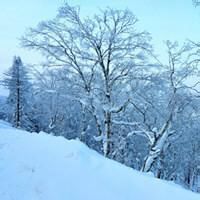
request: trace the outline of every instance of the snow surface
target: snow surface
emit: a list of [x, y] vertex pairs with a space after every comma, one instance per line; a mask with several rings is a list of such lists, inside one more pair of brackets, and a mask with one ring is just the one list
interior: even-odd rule
[[159, 180], [131, 169], [111, 160], [107, 159], [90, 149], [80, 142], [75, 140], [67, 140], [61, 137], [56, 137], [42, 133], [38, 134], [34, 133], [30, 133], [12, 128], [7, 123], [0, 121], [0, 200], [200, 200], [200, 195], [183, 189], [181, 187], [174, 184]]

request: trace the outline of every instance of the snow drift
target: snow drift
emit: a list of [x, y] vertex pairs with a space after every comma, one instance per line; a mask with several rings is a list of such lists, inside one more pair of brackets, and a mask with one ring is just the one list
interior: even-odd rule
[[0, 122], [0, 200], [200, 200], [200, 195], [183, 189], [177, 185], [156, 179], [131, 169], [111, 160], [105, 158], [91, 150], [79, 141], [71, 140], [67, 140], [61, 137], [55, 137], [44, 133], [36, 134], [14, 129], [4, 122]]

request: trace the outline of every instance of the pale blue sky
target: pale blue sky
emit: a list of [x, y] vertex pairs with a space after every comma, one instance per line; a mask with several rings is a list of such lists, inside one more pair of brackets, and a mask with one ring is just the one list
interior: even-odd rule
[[[69, 0], [68, 2], [74, 5], [80, 5], [83, 15], [89, 15], [99, 10], [97, 9], [109, 6], [115, 8], [129, 8], [139, 19], [138, 27], [141, 29], [145, 29], [151, 33], [153, 38], [153, 43], [158, 53], [163, 55], [163, 46], [162, 42], [166, 39], [183, 41], [186, 39], [200, 40], [200, 8], [194, 8], [192, 4], [192, 0]], [[39, 59], [37, 54], [20, 48], [18, 38], [20, 38], [28, 27], [33, 27], [42, 20], [53, 18], [56, 14], [58, 7], [61, 6], [64, 0], [1, 0], [0, 3], [0, 69], [0, 73], [12, 65], [12, 59], [14, 55], [20, 55], [25, 63], [36, 63]]]

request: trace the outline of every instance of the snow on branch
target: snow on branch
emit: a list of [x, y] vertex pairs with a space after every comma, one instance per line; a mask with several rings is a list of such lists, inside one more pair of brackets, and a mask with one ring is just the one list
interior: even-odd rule
[[135, 126], [140, 124], [138, 122], [134, 122], [120, 121], [112, 120], [113, 123], [117, 125], [121, 125], [130, 126]]
[[151, 146], [153, 144], [155, 140], [154, 133], [153, 133], [149, 131], [141, 130], [137, 130], [139, 131], [133, 131], [128, 133], [127, 137], [131, 137], [135, 135], [137, 135], [147, 138]]

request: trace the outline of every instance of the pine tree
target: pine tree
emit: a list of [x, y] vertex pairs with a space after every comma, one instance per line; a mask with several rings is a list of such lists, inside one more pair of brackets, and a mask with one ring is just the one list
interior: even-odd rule
[[5, 75], [6, 76], [3, 82], [4, 86], [6, 86], [9, 91], [9, 95], [7, 99], [8, 108], [8, 121], [12, 123], [14, 127], [19, 128], [23, 128], [27, 130], [30, 130], [32, 125], [31, 118], [31, 88], [32, 88], [28, 74], [26, 67], [24, 66], [20, 57], [14, 57], [13, 64], [12, 66]]

